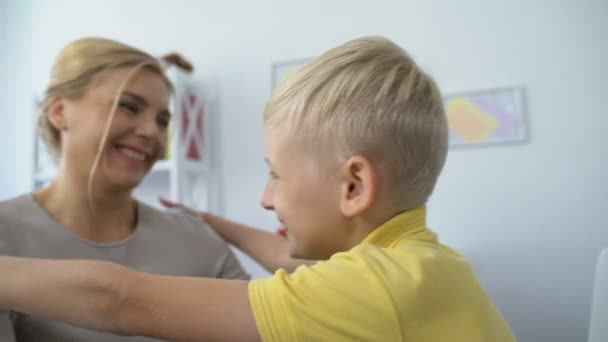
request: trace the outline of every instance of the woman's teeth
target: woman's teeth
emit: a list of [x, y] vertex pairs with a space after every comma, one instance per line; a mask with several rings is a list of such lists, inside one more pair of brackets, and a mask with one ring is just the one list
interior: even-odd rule
[[129, 157], [139, 161], [144, 161], [146, 156], [145, 154], [126, 147], [121, 147], [119, 148], [120, 152]]

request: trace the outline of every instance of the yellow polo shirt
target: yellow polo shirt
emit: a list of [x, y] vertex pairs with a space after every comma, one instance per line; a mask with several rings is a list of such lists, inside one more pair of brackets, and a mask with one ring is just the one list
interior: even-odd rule
[[482, 289], [467, 261], [453, 250], [438, 243], [436, 235], [426, 227], [426, 209], [422, 207], [396, 216], [375, 230], [359, 245], [347, 252], [337, 253], [328, 260], [309, 266], [301, 266], [291, 274], [279, 269], [272, 278], [252, 281], [249, 286], [249, 295], [258, 330], [265, 342], [325, 341], [330, 342], [350, 341], [477, 342], [497, 342], [516, 341], [510, 327]]

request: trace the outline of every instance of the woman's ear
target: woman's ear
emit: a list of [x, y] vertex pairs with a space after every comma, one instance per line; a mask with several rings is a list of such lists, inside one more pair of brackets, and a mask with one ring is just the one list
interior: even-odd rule
[[66, 107], [65, 98], [58, 96], [54, 96], [49, 102], [46, 109], [46, 114], [48, 119], [55, 128], [61, 131], [67, 130], [68, 126], [68, 122], [66, 112]]
[[340, 203], [340, 208], [344, 216], [349, 217], [353, 217], [362, 213], [366, 210], [371, 207], [377, 196], [377, 191], [378, 187], [377, 180], [377, 174], [371, 162], [366, 158], [362, 156], [353, 156], [347, 160], [343, 167], [342, 174], [341, 194]]

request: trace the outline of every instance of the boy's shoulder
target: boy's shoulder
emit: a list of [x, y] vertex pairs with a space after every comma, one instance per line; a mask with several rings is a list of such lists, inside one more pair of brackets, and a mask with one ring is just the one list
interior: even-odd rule
[[[456, 252], [440, 244], [416, 241], [409, 241], [393, 249], [373, 244], [362, 244], [347, 252], [337, 253], [328, 260], [309, 266], [301, 266], [291, 274], [281, 270], [271, 278], [252, 282], [250, 286], [250, 296], [256, 319], [267, 320], [269, 326], [278, 327], [276, 333], [286, 337], [290, 334], [301, 335], [331, 336], [338, 340], [352, 333], [353, 321], [362, 329], [358, 340], [399, 340], [410, 322], [416, 322], [423, 313], [434, 328], [430, 330], [420, 326], [415, 327], [421, 335], [437, 336], [435, 340], [446, 340], [456, 328], [461, 340], [491, 340], [479, 337], [498, 334], [503, 337], [501, 341], [512, 341], [509, 327], [481, 289], [468, 262]], [[461, 322], [460, 317], [464, 312], [481, 317], [491, 316], [495, 323], [481, 326]], [[282, 316], [298, 316], [309, 315], [302, 325], [283, 322]], [[281, 306], [284, 315], [279, 317], [266, 309]], [[311, 333], [312, 325], [316, 326], [317, 333]], [[450, 312], [450, 318], [445, 320], [446, 310]], [[306, 309], [302, 310], [302, 303], [307, 303]], [[329, 331], [325, 328], [329, 325], [333, 326]], [[291, 329], [282, 329], [287, 325]], [[410, 335], [415, 333], [408, 330]]]
[[[263, 328], [260, 333], [269, 340], [273, 340], [270, 336], [279, 336], [275, 340], [293, 340], [295, 335], [314, 339], [333, 341], [345, 340], [347, 335], [353, 340], [353, 323], [357, 325], [360, 334], [354, 339], [376, 341], [400, 340], [397, 320], [390, 290], [385, 286], [386, 280], [381, 278], [392, 271], [384, 272], [368, 262], [374, 258], [374, 253], [364, 248], [335, 254], [328, 260], [319, 262], [310, 266], [302, 265], [290, 274], [283, 270], [278, 270], [271, 278], [252, 281], [249, 286], [249, 294], [254, 315]], [[380, 252], [379, 257], [385, 259], [384, 255]], [[290, 317], [299, 317], [291, 321]], [[270, 308], [281, 308], [274, 311]]]
[[[475, 287], [476, 278], [468, 261], [460, 254], [448, 247], [440, 244], [421, 241], [408, 241], [395, 247], [389, 248], [369, 243], [364, 243], [348, 251], [335, 254], [328, 260], [319, 262], [311, 266], [301, 266], [288, 276], [296, 288], [301, 284], [306, 284], [307, 290], [320, 296], [331, 296], [332, 288], [339, 288], [342, 293], [367, 294], [372, 298], [388, 300], [399, 298], [398, 303], [408, 303], [419, 295], [419, 291], [425, 289], [436, 288], [435, 282], [447, 283], [459, 283], [466, 287]], [[445, 296], [452, 292], [448, 289], [444, 289], [437, 296]]]

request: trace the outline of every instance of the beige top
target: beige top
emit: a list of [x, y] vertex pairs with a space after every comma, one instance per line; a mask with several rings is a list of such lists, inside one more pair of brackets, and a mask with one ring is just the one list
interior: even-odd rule
[[[209, 277], [231, 279], [250, 279], [226, 243], [207, 225], [197, 218], [183, 213], [161, 211], [141, 203], [138, 206], [138, 222], [132, 235], [125, 240], [111, 243], [96, 243], [82, 239], [63, 226], [52, 217], [36, 202], [30, 193], [0, 203], [0, 255], [58, 259], [92, 259], [113, 262], [136, 270], [163, 275]], [[134, 342], [157, 341], [153, 339], [138, 337], [125, 337], [79, 328], [59, 322], [51, 321], [13, 312], [0, 312], [0, 342], [55, 342], [78, 341], [96, 342], [107, 341], [129, 341]]]

